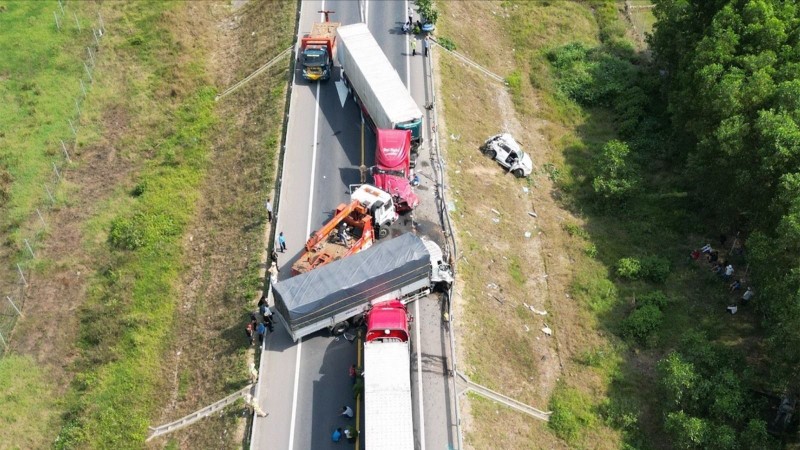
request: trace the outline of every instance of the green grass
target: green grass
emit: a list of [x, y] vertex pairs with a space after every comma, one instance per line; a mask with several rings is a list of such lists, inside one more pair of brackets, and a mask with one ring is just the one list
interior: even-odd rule
[[54, 393], [53, 387], [41, 365], [36, 364], [29, 356], [7, 355], [0, 360], [0, 428], [4, 447], [10, 443], [19, 448], [43, 448], [50, 444], [46, 437], [52, 434], [52, 428], [56, 422], [57, 416], [52, 400]]
[[[52, 162], [64, 162], [60, 139], [68, 143], [74, 139], [67, 119], [77, 124], [75, 100], [82, 97], [79, 81], [82, 77], [89, 88], [82, 62], [87, 58], [86, 47], [93, 40], [83, 6], [79, 2], [67, 6], [67, 17], [62, 17], [57, 1], [12, 1], [2, 3], [5, 9], [0, 15], [0, 49], [0, 80], [0, 146], [3, 150], [0, 154], [0, 229], [13, 235], [47, 196], [42, 185], [54, 178]], [[56, 30], [53, 12], [57, 10], [62, 23], [62, 32]], [[75, 13], [83, 23], [82, 33], [78, 32], [72, 13]]]
[[[176, 317], [176, 283], [182, 270], [182, 236], [193, 216], [199, 188], [205, 174], [210, 146], [210, 133], [216, 121], [213, 88], [208, 87], [198, 54], [188, 53], [188, 61], [180, 63], [169, 57], [178, 47], [164, 18], [182, 6], [174, 3], [151, 2], [125, 5], [118, 13], [128, 29], [111, 38], [106, 51], [110, 70], [120, 63], [127, 68], [129, 78], [120, 85], [115, 73], [98, 76], [98, 111], [116, 106], [127, 96], [131, 106], [150, 103], [151, 108], [130, 110], [132, 126], [142, 134], [126, 136], [128, 156], [143, 160], [136, 182], [140, 188], [135, 193], [119, 188], [111, 200], [105, 202], [86, 225], [88, 247], [99, 254], [107, 253], [108, 264], [94, 276], [80, 313], [80, 339], [81, 357], [76, 365], [77, 375], [67, 396], [65, 422], [55, 444], [57, 448], [118, 448], [139, 447], [147, 434], [147, 428], [158, 406], [162, 356]], [[175, 82], [179, 78], [183, 92], [172, 102], [158, 102], [165, 86]], [[91, 146], [104, 129], [95, 124], [83, 143]], [[104, 241], [109, 230], [118, 233]]]

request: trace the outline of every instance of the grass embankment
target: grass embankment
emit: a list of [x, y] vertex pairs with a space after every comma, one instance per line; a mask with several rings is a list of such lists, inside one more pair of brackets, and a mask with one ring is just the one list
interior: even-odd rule
[[[658, 82], [647, 69], [647, 54], [637, 54], [628, 39], [627, 22], [615, 2], [441, 2], [444, 14], [436, 33], [452, 39], [460, 51], [506, 77], [511, 100], [490, 81], [442, 55], [441, 62], [443, 99], [447, 125], [447, 150], [462, 256], [459, 273], [464, 283], [464, 319], [467, 330], [461, 334], [466, 370], [475, 380], [530, 404], [555, 411], [549, 427], [483, 400], [470, 401], [473, 424], [467, 440], [476, 448], [541, 448], [564, 445], [574, 448], [660, 447], [668, 445], [663, 432], [659, 379], [656, 363], [692, 330], [703, 330], [711, 340], [736, 348], [755, 348], [748, 339], [755, 332], [747, 315], [732, 323], [723, 308], [732, 300], [724, 286], [701, 266], [685, 264], [687, 251], [703, 237], [720, 233], [692, 220], [685, 195], [674, 190], [676, 175], [670, 172], [669, 143], [663, 131], [663, 110], [651, 103]], [[478, 146], [488, 135], [509, 129], [531, 153], [539, 172], [530, 180], [531, 196], [522, 193], [525, 183], [498, 174], [502, 170], [480, 156]], [[625, 141], [634, 150], [613, 168], [603, 156], [613, 154], [606, 143], [616, 138]], [[641, 177], [592, 185], [593, 180], [629, 174], [625, 164], [640, 168]], [[624, 193], [628, 182], [635, 187], [620, 207], [605, 200]], [[538, 331], [545, 323], [555, 331], [550, 342]], [[543, 319], [531, 314], [526, 305], [549, 312]], [[460, 21], [459, 17], [481, 17], [479, 21]], [[529, 241], [521, 235], [530, 230], [535, 238]], [[535, 221], [526, 215], [531, 209], [538, 213]]]
[[[85, 243], [106, 265], [94, 275], [80, 313], [80, 356], [74, 367], [76, 375], [67, 396], [65, 422], [56, 441], [57, 448], [140, 448], [159, 401], [159, 375], [165, 349], [173, 330], [176, 306], [175, 285], [183, 268], [182, 237], [194, 213], [199, 187], [206, 172], [210, 147], [210, 132], [214, 124], [214, 89], [210, 87], [203, 63], [204, 50], [183, 37], [186, 4], [167, 2], [113, 3], [102, 8], [107, 30], [95, 82], [98, 92], [95, 101], [96, 118], [115, 108], [123, 108], [128, 116], [127, 128], [110, 132], [122, 133], [123, 155], [137, 163], [138, 171], [131, 190], [119, 190], [87, 222]], [[106, 130], [93, 126], [79, 144], [90, 145]]]
[[[0, 154], [0, 230], [13, 241], [21, 224], [28, 219], [46, 196], [42, 185], [53, 176], [52, 162], [64, 160], [59, 140], [70, 142], [72, 135], [67, 119], [75, 120], [76, 110], [75, 101], [81, 92], [79, 82], [84, 76], [83, 61], [87, 58], [86, 47], [92, 38], [88, 28], [89, 24], [80, 8], [70, 9], [70, 23], [64, 23], [60, 33], [56, 28], [53, 13], [59, 9], [57, 2], [17, 2], [4, 2], [0, 17], [0, 46], [3, 50], [0, 54], [0, 119], [0, 145], [4, 149]], [[72, 16], [73, 11], [83, 23], [83, 32], [79, 33]]]
[[[266, 216], [263, 202], [275, 186], [276, 166], [283, 122], [290, 58], [286, 58], [217, 103], [218, 122], [215, 127], [210, 165], [196, 213], [188, 232], [192, 239], [184, 241], [186, 259], [191, 262], [182, 275], [178, 296], [181, 307], [176, 311], [174, 340], [168, 352], [170, 361], [164, 365], [165, 393], [164, 408], [154, 423], [167, 423], [220, 399], [250, 382], [247, 366], [257, 358], [255, 347], [246, 345], [243, 329], [261, 294]], [[290, 45], [294, 34], [296, 3], [265, 0], [251, 0], [237, 9], [220, 11], [217, 20], [235, 20], [238, 26], [232, 29], [211, 24], [208, 28], [219, 30], [215, 39], [220, 47], [234, 50], [214, 58], [215, 84], [222, 89], [245, 77]], [[183, 448], [201, 445], [217, 448], [232, 448], [243, 445], [245, 425], [250, 416], [240, 403], [220, 414], [150, 443], [151, 447], [172, 446]]]

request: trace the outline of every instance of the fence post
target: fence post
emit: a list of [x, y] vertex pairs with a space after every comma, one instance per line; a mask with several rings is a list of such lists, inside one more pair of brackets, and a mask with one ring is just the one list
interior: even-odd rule
[[83, 64], [87, 74], [88, 74], [89, 78], [90, 78], [90, 82], [93, 83], [93, 78], [91, 73], [88, 67], [85, 62]]
[[57, 166], [55, 162], [52, 162], [53, 168], [56, 175], [59, 181], [61, 180], [61, 176], [58, 170]]
[[66, 158], [66, 161], [71, 164], [71, 160], [65, 144], [63, 140], [61, 140], [61, 145]]
[[69, 124], [72, 131], [75, 137], [76, 135], [77, 137], [77, 132], [71, 120], [72, 119], [68, 119]]
[[29, 243], [28, 239], [23, 239], [26, 246], [31, 255], [32, 258], [35, 258], [35, 254], [30, 244]]
[[10, 296], [6, 296], [7, 299], [14, 309], [15, 309], [19, 316], [23, 316], [22, 312], [19, 310], [12, 300]]
[[47, 226], [45, 221], [39, 209], [40, 208], [36, 208], [36, 211], [39, 218], [42, 223], [43, 227], [44, 228], [48, 227]]
[[44, 184], [44, 187], [46, 191], [51, 202], [51, 203], [55, 204], [55, 200], [51, 192], [47, 186], [48, 185]]
[[[82, 80], [83, 79], [79, 79], [80, 86], [83, 94], [84, 99], [85, 98], [87, 94], [86, 91], [85, 86]], [[87, 50], [89, 49], [87, 46]]]
[[7, 350], [8, 346], [6, 342], [1, 333], [0, 334], [0, 341], [2, 341], [2, 343]]
[[25, 286], [28, 286], [27, 280], [25, 278], [22, 270], [18, 262], [16, 265], [20, 275], [22, 279]]
[[58, 32], [59, 31], [61, 30], [58, 18], [57, 13], [58, 12], [54, 11], [54, 17]]
[[73, 15], [76, 22], [76, 24], [78, 28], [79, 32], [83, 31], [79, 21], [76, 13], [74, 12], [73, 11]]

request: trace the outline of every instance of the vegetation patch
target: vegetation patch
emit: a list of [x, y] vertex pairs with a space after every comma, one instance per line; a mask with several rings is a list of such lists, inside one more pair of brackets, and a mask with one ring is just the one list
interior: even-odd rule
[[8, 444], [12, 443], [19, 448], [39, 448], [46, 447], [51, 443], [45, 439], [50, 434], [48, 429], [53, 426], [57, 420], [56, 411], [52, 408], [53, 388], [45, 372], [29, 357], [7, 354], [0, 361], [0, 427], [3, 431], [3, 440]]

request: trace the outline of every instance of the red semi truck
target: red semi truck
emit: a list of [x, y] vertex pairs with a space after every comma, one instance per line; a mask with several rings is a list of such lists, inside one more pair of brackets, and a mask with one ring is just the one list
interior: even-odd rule
[[409, 325], [410, 319], [404, 304], [398, 300], [391, 300], [383, 303], [375, 304], [366, 315], [367, 330], [364, 342], [364, 387], [365, 425], [364, 430], [365, 448], [372, 450], [411, 450], [415, 449], [411, 387], [411, 354], [409, 336]]
[[372, 169], [372, 174], [375, 186], [391, 194], [394, 200], [396, 211], [400, 213], [412, 210], [419, 204], [419, 199], [413, 191], [410, 182], [411, 176], [411, 138], [412, 134], [410, 130], [386, 129], [376, 129], [376, 152], [375, 156], [376, 164]]

